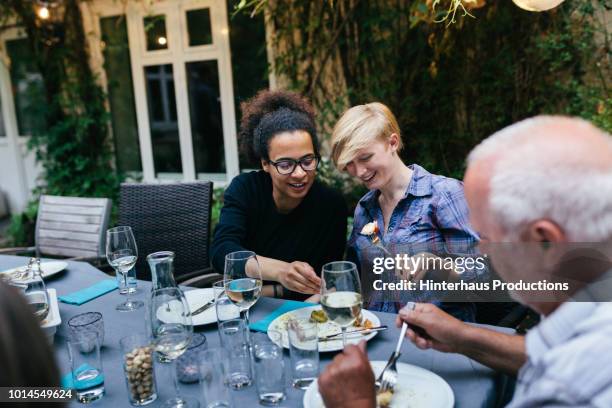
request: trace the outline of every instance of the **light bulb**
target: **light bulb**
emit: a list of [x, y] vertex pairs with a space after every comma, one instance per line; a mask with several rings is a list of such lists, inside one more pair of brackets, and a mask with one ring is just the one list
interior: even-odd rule
[[512, 0], [516, 5], [521, 8], [528, 11], [534, 11], [538, 12], [548, 10], [556, 7], [565, 0]]
[[48, 8], [49, 7], [43, 6], [39, 8], [37, 13], [39, 18], [43, 19], [44, 20], [48, 19], [50, 16], [50, 12]]
[[167, 44], [167, 40], [166, 37], [161, 36], [163, 37], [158, 37], [157, 42], [159, 42], [157, 43], [161, 45], [165, 45]]

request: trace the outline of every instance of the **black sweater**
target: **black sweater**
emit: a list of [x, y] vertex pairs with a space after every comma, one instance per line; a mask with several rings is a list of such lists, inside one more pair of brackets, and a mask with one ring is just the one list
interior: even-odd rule
[[234, 178], [224, 194], [224, 205], [221, 211], [219, 223], [216, 228], [211, 248], [212, 265], [219, 273], [223, 273], [225, 255], [233, 251], [250, 250], [259, 255], [288, 262], [297, 261], [308, 262], [320, 276], [322, 265], [328, 262], [342, 260], [346, 243], [347, 207], [341, 194], [316, 180], [308, 193], [298, 207], [286, 214], [279, 213], [273, 200], [271, 179], [267, 173], [261, 170], [256, 172], [244, 173]]

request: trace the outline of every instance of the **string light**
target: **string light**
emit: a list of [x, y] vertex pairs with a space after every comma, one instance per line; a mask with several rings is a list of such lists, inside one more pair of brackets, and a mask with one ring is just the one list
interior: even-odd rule
[[160, 36], [162, 37], [158, 37], [157, 41], [159, 45], [163, 45], [162, 46], [167, 44], [167, 40], [166, 37]]
[[38, 9], [37, 14], [39, 18], [45, 20], [49, 19], [50, 15], [50, 12], [48, 7], [47, 6], [43, 6]]

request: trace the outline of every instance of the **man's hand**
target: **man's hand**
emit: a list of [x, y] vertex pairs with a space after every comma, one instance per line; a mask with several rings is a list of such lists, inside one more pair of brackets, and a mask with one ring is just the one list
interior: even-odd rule
[[365, 349], [365, 341], [363, 341], [357, 346], [351, 345], [347, 345], [342, 353], [337, 355], [332, 362], [319, 377], [318, 382], [319, 390], [327, 408], [340, 408], [344, 407], [359, 408], [373, 408], [376, 406], [375, 379]]
[[320, 292], [321, 279], [316, 274], [313, 268], [308, 263], [304, 262], [296, 261], [289, 263], [287, 268], [279, 274], [279, 281], [284, 287], [297, 292], [308, 294], [314, 294]]
[[421, 303], [417, 303], [413, 310], [405, 309], [401, 309], [396, 320], [396, 324], [399, 328], [404, 321], [410, 325], [405, 335], [419, 348], [424, 349], [432, 348], [439, 351], [446, 352], [460, 352], [461, 347], [465, 332], [470, 329], [470, 326], [448, 314], [432, 304]]

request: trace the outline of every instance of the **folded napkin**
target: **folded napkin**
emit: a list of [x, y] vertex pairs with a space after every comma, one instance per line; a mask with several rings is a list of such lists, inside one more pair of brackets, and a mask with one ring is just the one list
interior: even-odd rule
[[268, 327], [274, 319], [285, 313], [298, 309], [311, 306], [316, 305], [315, 303], [303, 302], [287, 300], [277, 309], [264, 318], [250, 324], [249, 326], [251, 330], [262, 332], [267, 332]]
[[80, 380], [75, 384], [73, 374], [73, 372], [69, 372], [61, 378], [61, 388], [66, 389], [75, 389], [75, 385], [78, 390], [79, 389], [85, 389], [105, 383], [104, 382], [104, 375], [99, 371], [90, 365], [85, 363], [78, 367], [75, 371], [77, 378], [82, 372], [89, 371], [88, 375], [85, 375], [86, 379]]
[[72, 293], [58, 297], [61, 302], [76, 305], [81, 305], [118, 288], [116, 279], [107, 279], [109, 280], [104, 280], [84, 289]]

